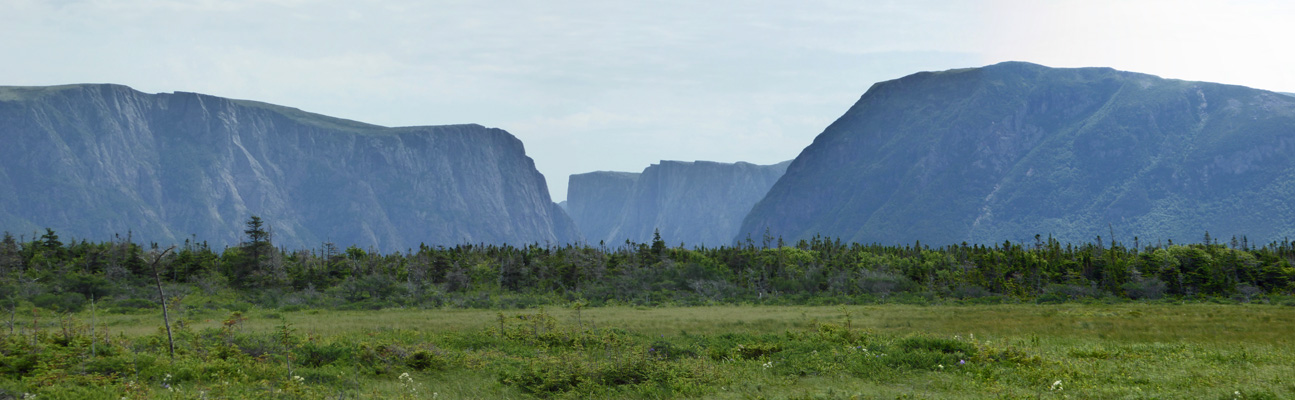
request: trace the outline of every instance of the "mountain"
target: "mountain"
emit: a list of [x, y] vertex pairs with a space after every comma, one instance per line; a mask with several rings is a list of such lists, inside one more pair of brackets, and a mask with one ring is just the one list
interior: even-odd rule
[[714, 246], [730, 244], [742, 218], [787, 168], [788, 162], [771, 165], [758, 165], [742, 162], [735, 163], [662, 161], [648, 167], [641, 173], [613, 172], [595, 172], [571, 176], [568, 188], [568, 205], [573, 219], [588, 241], [600, 240], [612, 245], [629, 240], [639, 243], [651, 242], [658, 230], [663, 240], [671, 244], [702, 245]]
[[1217, 238], [1235, 234], [1269, 242], [1295, 235], [1295, 125], [1295, 97], [1238, 86], [1174, 80], [1104, 68], [1055, 69], [1027, 63], [1009, 62], [980, 68], [920, 73], [874, 85], [841, 117], [825, 129], [793, 162], [788, 170], [744, 220], [738, 238], [766, 230], [793, 240], [821, 235], [859, 242], [953, 244], [1033, 241], [1036, 234], [1073, 242], [1088, 242], [1100, 236], [1130, 243], [1136, 235], [1145, 244], [1155, 240], [1199, 241], [1207, 230]]
[[93, 85], [0, 88], [0, 182], [0, 228], [18, 235], [50, 228], [67, 238], [104, 239], [129, 233], [139, 242], [175, 243], [193, 237], [216, 246], [238, 244], [247, 218], [257, 214], [270, 225], [274, 244], [296, 248], [315, 247], [326, 241], [389, 251], [416, 248], [421, 244], [448, 245], [467, 243], [560, 243], [579, 240], [579, 233], [565, 213], [551, 201], [545, 182], [517, 138], [502, 130], [470, 125], [389, 128], [324, 116], [276, 105], [190, 93], [145, 94], [121, 85]]
[[606, 241], [613, 244], [617, 241], [609, 239], [611, 232], [615, 230], [620, 220], [620, 215], [632, 192], [640, 173], [604, 171], [598, 171], [589, 173], [569, 175], [567, 202], [567, 212], [587, 241]]

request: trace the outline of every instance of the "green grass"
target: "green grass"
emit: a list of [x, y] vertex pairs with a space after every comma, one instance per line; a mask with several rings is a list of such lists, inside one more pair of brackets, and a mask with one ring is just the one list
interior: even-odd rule
[[[63, 322], [45, 321], [35, 354], [45, 363], [20, 374], [0, 374], [0, 396], [35, 392], [41, 398], [318, 398], [548, 398], [1212, 398], [1287, 398], [1295, 396], [1295, 307], [1259, 305], [1129, 303], [1116, 305], [832, 306], [721, 306], [670, 308], [554, 308], [520, 311], [387, 309], [375, 311], [247, 310], [242, 321], [224, 329], [225, 312], [190, 313], [187, 328], [177, 329], [179, 358], [168, 362], [160, 314], [98, 315], [111, 344], [99, 343], [100, 357], [88, 357], [86, 326], [74, 327], [70, 342], [61, 327], [89, 321], [88, 313]], [[25, 324], [23, 334], [5, 338], [4, 365], [15, 365], [33, 340]], [[283, 355], [291, 355], [292, 376]]]

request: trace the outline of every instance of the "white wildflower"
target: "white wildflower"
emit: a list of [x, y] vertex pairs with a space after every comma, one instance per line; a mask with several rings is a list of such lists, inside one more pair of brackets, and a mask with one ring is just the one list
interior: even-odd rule
[[1056, 380], [1051, 386], [1050, 390], [1056, 391], [1059, 390], [1063, 390], [1062, 384], [1062, 380]]

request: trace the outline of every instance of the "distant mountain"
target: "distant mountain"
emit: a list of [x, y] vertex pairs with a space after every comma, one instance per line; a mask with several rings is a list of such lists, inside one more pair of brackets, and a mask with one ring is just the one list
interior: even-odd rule
[[741, 162], [737, 163], [663, 161], [647, 168], [641, 173], [613, 172], [595, 172], [571, 176], [568, 187], [568, 206], [573, 219], [589, 242], [601, 241], [613, 245], [629, 240], [639, 243], [650, 242], [658, 229], [663, 240], [672, 245], [679, 244], [717, 246], [730, 244], [742, 218], [787, 168], [788, 162], [764, 166]]
[[585, 239], [591, 242], [605, 241], [616, 242], [610, 239], [610, 235], [619, 225], [622, 211], [630, 196], [640, 174], [627, 172], [598, 171], [582, 174], [574, 174], [569, 177], [567, 199], [567, 211]]
[[1295, 93], [1281, 92], [1278, 93], [1289, 96], [1295, 97]]
[[550, 199], [545, 181], [517, 139], [505, 131], [470, 125], [388, 128], [324, 116], [282, 106], [189, 93], [145, 94], [120, 85], [73, 85], [49, 87], [0, 87], [0, 229], [19, 235], [53, 228], [65, 238], [104, 239], [130, 232], [136, 241], [174, 243], [193, 237], [217, 246], [238, 244], [246, 218], [259, 214], [272, 228], [274, 243], [295, 248], [316, 247], [325, 241], [391, 251], [438, 244], [562, 242], [579, 240], [579, 233], [565, 213]]
[[761, 234], [765, 229], [791, 240], [821, 235], [861, 242], [950, 244], [964, 242], [1033, 241], [1036, 234], [1073, 242], [1089, 242], [1100, 236], [1130, 243], [1135, 235], [1145, 242], [1168, 239], [1199, 242], [1207, 230], [1217, 238], [1243, 233], [1256, 243], [1295, 236], [1295, 98], [1240, 86], [1161, 79], [1154, 76], [1102, 68], [1055, 69], [1027, 63], [1011, 62], [980, 68], [921, 73], [873, 85], [853, 107], [817, 137], [745, 219], [737, 237]]

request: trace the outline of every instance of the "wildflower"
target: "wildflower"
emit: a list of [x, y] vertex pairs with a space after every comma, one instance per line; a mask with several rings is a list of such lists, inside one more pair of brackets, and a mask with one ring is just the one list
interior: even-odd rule
[[965, 365], [966, 363], [966, 361], [964, 360], [960, 360], [959, 363], [959, 365]]
[[937, 365], [937, 367], [941, 370], [945, 369], [943, 368], [945, 367], [941, 364]]
[[767, 369], [772, 367], [774, 362], [770, 361], [763, 364], [763, 368]]
[[298, 383], [304, 383], [304, 378], [294, 375], [292, 378], [292, 380]]
[[1056, 380], [1051, 386], [1050, 390], [1056, 391], [1059, 390], [1063, 390], [1062, 385], [1062, 381], [1060, 380]]

